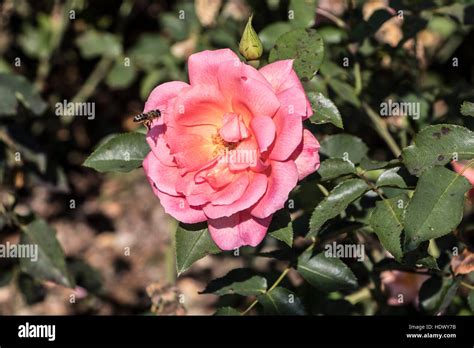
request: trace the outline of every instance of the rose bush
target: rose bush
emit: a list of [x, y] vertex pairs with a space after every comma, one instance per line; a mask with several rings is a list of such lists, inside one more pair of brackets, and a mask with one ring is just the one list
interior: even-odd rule
[[257, 246], [265, 236], [273, 214], [284, 206], [290, 192], [299, 181], [319, 168], [319, 143], [309, 131], [303, 129], [303, 121], [313, 114], [302, 85], [292, 67], [293, 60], [277, 61], [258, 70], [244, 63], [229, 48], [215, 51], [205, 51], [191, 55], [188, 62], [189, 84], [178, 81], [163, 83], [152, 91], [145, 105], [144, 112], [156, 109], [161, 111], [162, 117], [155, 120], [146, 137], [151, 151], [142, 163], [154, 192], [158, 197], [166, 212], [181, 222], [192, 223], [207, 221], [212, 238], [221, 249], [228, 250], [246, 245]]

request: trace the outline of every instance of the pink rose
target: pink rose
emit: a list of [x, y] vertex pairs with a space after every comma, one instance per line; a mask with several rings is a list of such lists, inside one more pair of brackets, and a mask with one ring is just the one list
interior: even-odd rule
[[181, 222], [192, 223], [207, 221], [212, 238], [221, 249], [230, 250], [246, 245], [257, 246], [265, 236], [273, 214], [284, 206], [290, 192], [299, 181], [319, 168], [319, 143], [309, 131], [303, 129], [302, 121], [312, 115], [312, 110], [301, 84], [292, 67], [292, 60], [279, 61], [268, 65], [259, 70], [245, 64], [229, 49], [199, 52], [189, 57], [188, 66], [190, 84], [178, 81], [161, 84], [152, 91], [145, 105], [144, 112], [156, 109], [161, 111], [162, 117], [154, 121], [146, 138], [152, 150], [142, 163], [148, 179], [166, 212]]

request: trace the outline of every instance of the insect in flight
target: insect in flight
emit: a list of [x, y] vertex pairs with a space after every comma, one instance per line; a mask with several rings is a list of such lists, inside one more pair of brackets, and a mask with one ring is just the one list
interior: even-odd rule
[[133, 121], [135, 122], [139, 122], [144, 124], [148, 130], [151, 128], [151, 124], [153, 120], [161, 116], [161, 114], [160, 110], [156, 109], [155, 110], [151, 110], [145, 113], [137, 114], [139, 115], [134, 116]]

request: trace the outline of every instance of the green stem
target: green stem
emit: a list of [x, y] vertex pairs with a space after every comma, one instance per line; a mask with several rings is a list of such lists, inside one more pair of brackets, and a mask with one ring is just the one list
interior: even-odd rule
[[[292, 268], [288, 267], [287, 267], [273, 284], [265, 293], [269, 293], [270, 292], [278, 286], [285, 277], [290, 270]], [[243, 316], [245, 315], [259, 302], [258, 299], [255, 299], [250, 305], [241, 315]]]
[[322, 185], [321, 184], [317, 184], [318, 189], [322, 192], [325, 197], [327, 197], [329, 195], [329, 191]]
[[375, 129], [388, 146], [395, 157], [398, 157], [401, 153], [401, 149], [395, 141], [389, 132], [387, 126], [380, 117], [367, 103], [363, 102], [362, 105], [367, 114], [373, 123]]
[[108, 72], [113, 62], [113, 58], [104, 56], [97, 64], [92, 72], [77, 94], [73, 97], [72, 102], [74, 103], [83, 102], [89, 99], [93, 93], [99, 83], [104, 79]]
[[69, 0], [62, 6], [59, 1], [55, 2], [51, 16], [52, 29], [50, 49], [45, 56], [40, 58], [37, 69], [35, 84], [36, 88], [40, 91], [44, 89], [45, 82], [51, 69], [51, 58], [53, 54], [59, 46], [69, 23], [68, 18], [69, 12], [73, 6], [73, 1]]
[[471, 290], [474, 290], [474, 286], [465, 282], [461, 281], [460, 284], [465, 287]]
[[351, 294], [346, 296], [345, 299], [353, 305], [354, 305], [360, 302], [371, 298], [371, 293], [369, 289], [367, 288], [363, 288]]
[[362, 81], [361, 74], [360, 65], [357, 61], [354, 66], [355, 84], [355, 92], [357, 96], [359, 96], [362, 90]]

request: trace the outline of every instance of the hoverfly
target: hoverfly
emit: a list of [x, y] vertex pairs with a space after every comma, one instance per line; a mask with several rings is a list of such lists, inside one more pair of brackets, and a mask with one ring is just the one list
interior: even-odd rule
[[151, 124], [153, 120], [161, 116], [161, 114], [160, 110], [156, 109], [155, 110], [151, 110], [145, 113], [137, 114], [139, 115], [134, 116], [133, 121], [135, 122], [139, 122], [144, 124], [148, 130], [151, 128]]

